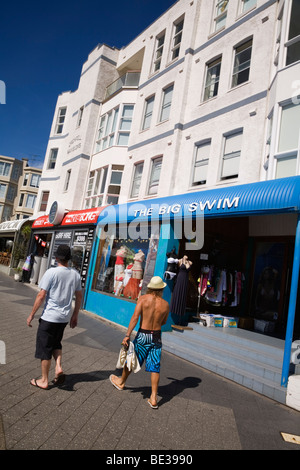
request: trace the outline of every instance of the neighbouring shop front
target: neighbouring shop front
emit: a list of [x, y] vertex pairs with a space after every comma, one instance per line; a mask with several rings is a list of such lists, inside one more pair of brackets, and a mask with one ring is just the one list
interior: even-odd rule
[[[127, 326], [139, 296], [146, 292], [147, 284], [153, 275], [159, 275], [168, 282], [163, 295], [170, 304], [170, 314], [165, 330], [171, 330], [172, 325], [183, 325], [202, 314], [209, 321], [212, 316], [233, 326], [284, 339], [286, 347], [284, 372], [286, 381], [292, 341], [300, 337], [299, 301], [298, 295], [300, 236], [300, 177], [283, 179], [209, 190], [103, 208], [99, 212], [97, 236], [94, 245], [84, 304], [86, 309], [120, 325]], [[185, 260], [184, 267], [176, 260]]]
[[97, 222], [101, 208], [90, 209], [66, 212], [59, 204], [54, 203], [48, 215], [41, 216], [35, 220], [32, 226], [32, 235], [29, 253], [32, 257], [33, 263], [30, 278], [30, 283], [34, 284], [38, 284], [45, 271], [51, 267], [56, 266], [55, 253], [59, 244], [65, 244], [71, 247], [72, 258], [69, 264], [81, 274], [82, 288], [85, 289], [91, 253], [94, 240]]
[[15, 220], [2, 222], [0, 225], [0, 271], [6, 274], [11, 275], [18, 266], [19, 264], [23, 265], [26, 255], [30, 231], [32, 225], [32, 221], [29, 217], [28, 219]]

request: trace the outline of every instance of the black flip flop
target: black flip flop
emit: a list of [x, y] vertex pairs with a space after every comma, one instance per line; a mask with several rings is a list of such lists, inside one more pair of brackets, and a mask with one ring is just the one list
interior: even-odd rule
[[65, 374], [60, 374], [60, 375], [54, 378], [52, 382], [53, 384], [58, 386], [64, 384], [66, 376]]

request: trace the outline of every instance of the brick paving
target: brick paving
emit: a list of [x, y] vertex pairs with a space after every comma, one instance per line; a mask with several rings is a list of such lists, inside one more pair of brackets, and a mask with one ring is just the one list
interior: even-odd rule
[[[13, 450], [65, 450], [148, 451], [229, 450], [271, 450], [275, 449], [300, 450], [300, 445], [285, 442], [279, 432], [300, 435], [300, 416], [299, 412], [271, 400], [168, 353], [163, 350], [158, 410], [152, 410], [147, 403], [150, 392], [150, 375], [143, 370], [130, 376], [125, 390], [121, 392], [113, 388], [108, 379], [111, 373], [121, 374], [115, 368], [121, 341], [124, 335], [124, 329], [103, 320], [88, 312], [81, 312], [78, 327], [72, 330], [67, 326], [63, 342], [63, 364], [67, 377], [65, 385], [44, 391], [30, 385], [30, 378], [40, 377], [40, 362], [34, 358], [35, 338], [38, 320], [34, 319], [32, 328], [27, 327], [26, 320], [37, 292], [36, 287], [17, 282], [0, 272], [0, 340], [4, 341], [6, 348], [6, 362], [0, 365], [0, 449]], [[50, 374], [53, 378], [53, 365]]]

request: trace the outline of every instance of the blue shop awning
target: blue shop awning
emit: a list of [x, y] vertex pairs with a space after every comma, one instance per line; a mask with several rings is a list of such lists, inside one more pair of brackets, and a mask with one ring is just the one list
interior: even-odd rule
[[120, 223], [127, 223], [132, 221], [145, 222], [151, 220], [167, 220], [171, 218], [199, 216], [212, 217], [224, 217], [286, 213], [300, 213], [300, 176], [227, 187], [223, 187], [171, 196], [163, 198], [157, 198], [117, 205], [108, 206], [101, 211], [97, 223], [101, 225]]

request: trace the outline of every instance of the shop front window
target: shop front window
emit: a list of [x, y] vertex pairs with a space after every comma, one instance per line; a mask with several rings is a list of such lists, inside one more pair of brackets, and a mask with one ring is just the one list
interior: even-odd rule
[[[117, 296], [124, 299], [136, 301], [140, 295], [146, 292], [147, 286], [154, 273], [159, 237], [159, 227], [151, 228], [145, 227], [130, 229], [122, 228], [109, 230], [101, 235], [99, 243], [97, 258], [93, 280], [92, 289], [96, 291]], [[124, 238], [124, 230], [126, 234], [127, 238]]]

